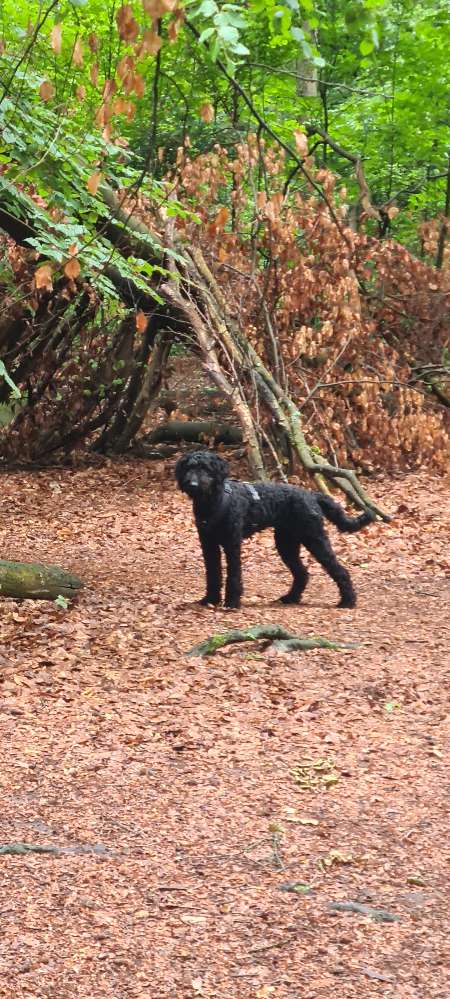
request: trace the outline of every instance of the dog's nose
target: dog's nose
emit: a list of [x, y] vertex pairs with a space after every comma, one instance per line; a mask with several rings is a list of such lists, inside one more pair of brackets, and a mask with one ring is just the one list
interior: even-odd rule
[[197, 475], [193, 474], [188, 478], [188, 483], [191, 488], [198, 488], [199, 484], [199, 481]]

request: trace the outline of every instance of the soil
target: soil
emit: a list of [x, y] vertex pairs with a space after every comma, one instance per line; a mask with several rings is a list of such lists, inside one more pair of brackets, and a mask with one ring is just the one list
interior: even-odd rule
[[[375, 524], [354, 537], [332, 534], [335, 548], [351, 570], [360, 600], [354, 611], [336, 609], [337, 590], [315, 562], [302, 607], [285, 607], [272, 602], [288, 586], [285, 571], [275, 554], [270, 533], [245, 544], [245, 599], [240, 612], [196, 606], [203, 589], [202, 564], [188, 501], [174, 490], [172, 464], [128, 462], [100, 467], [2, 475], [2, 550], [6, 559], [53, 562], [79, 574], [87, 587], [68, 610], [48, 602], [3, 600], [0, 606], [0, 704], [1, 770], [0, 897], [1, 901], [0, 996], [17, 999], [211, 997], [223, 999], [327, 999], [331, 996], [445, 999], [448, 995], [449, 808], [448, 795], [449, 561], [444, 515], [448, 483], [421, 473], [369, 484], [371, 492], [395, 515], [391, 524]], [[280, 623], [303, 637], [317, 635], [359, 643], [355, 650], [278, 654], [257, 646], [231, 646], [209, 658], [187, 658], [187, 649], [216, 631], [263, 622]], [[55, 848], [53, 853], [16, 852], [22, 843]], [[360, 903], [361, 911], [333, 908], [336, 902]]]

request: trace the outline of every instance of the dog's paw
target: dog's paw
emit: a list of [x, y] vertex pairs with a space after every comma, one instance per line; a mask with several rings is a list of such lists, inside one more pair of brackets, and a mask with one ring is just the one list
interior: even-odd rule
[[341, 599], [336, 606], [340, 609], [352, 609], [356, 607], [356, 598], [351, 599], [350, 598], [346, 599]]
[[207, 595], [198, 601], [199, 605], [204, 606], [219, 606], [221, 602], [219, 596], [217, 599], [211, 598]]
[[285, 605], [298, 605], [300, 602], [300, 597], [293, 596], [289, 593], [280, 597], [278, 602], [279, 602]]
[[240, 600], [226, 600], [224, 604], [225, 609], [231, 610], [240, 608], [241, 604]]

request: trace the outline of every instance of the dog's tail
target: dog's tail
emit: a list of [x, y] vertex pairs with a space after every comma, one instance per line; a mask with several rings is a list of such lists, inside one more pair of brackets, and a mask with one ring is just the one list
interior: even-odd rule
[[358, 531], [375, 520], [375, 515], [372, 510], [367, 509], [360, 515], [355, 517], [351, 517], [347, 515], [341, 505], [331, 497], [322, 493], [317, 492], [316, 497], [319, 505], [323, 513], [328, 520], [337, 527], [339, 531], [347, 533], [354, 533]]

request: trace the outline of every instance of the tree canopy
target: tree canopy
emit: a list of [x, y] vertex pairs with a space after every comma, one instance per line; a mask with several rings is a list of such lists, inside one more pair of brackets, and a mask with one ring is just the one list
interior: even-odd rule
[[[247, 4], [197, 0], [145, 0], [124, 4], [66, 0], [26, 3], [3, 0], [0, 25], [0, 226], [5, 233], [0, 272], [6, 306], [1, 325], [4, 400], [10, 411], [4, 454], [9, 457], [36, 437], [28, 452], [33, 456], [99, 433], [104, 446], [119, 438], [126, 447], [141, 423], [160, 381], [161, 363], [172, 348], [163, 331], [178, 339], [191, 321], [185, 312], [187, 288], [186, 249], [196, 244], [212, 279], [196, 302], [203, 322], [208, 296], [240, 301], [238, 325], [261, 361], [315, 427], [314, 443], [322, 457], [358, 462], [371, 451], [376, 464], [387, 462], [394, 441], [411, 462], [440, 459], [444, 446], [442, 408], [448, 406], [448, 221], [450, 206], [449, 10], [442, 0], [430, 4], [396, 0], [357, 0], [316, 5], [312, 0], [248, 0]], [[212, 316], [220, 369], [225, 364], [228, 389], [247, 355], [241, 344], [232, 360]], [[246, 396], [246, 404], [277, 411], [265, 387], [260, 398]], [[184, 301], [175, 301], [173, 286], [184, 281]], [[255, 436], [264, 441], [268, 428], [260, 417]], [[134, 416], [124, 436], [123, 409]]]

